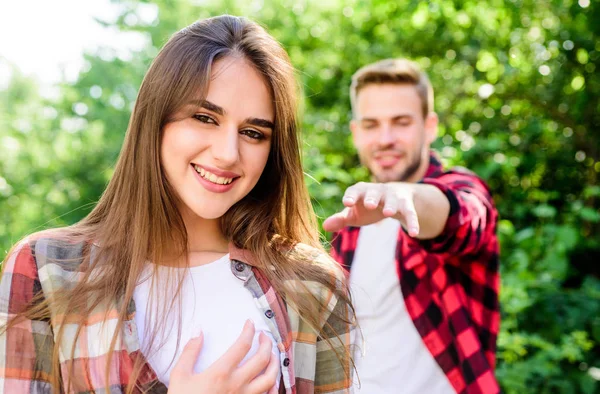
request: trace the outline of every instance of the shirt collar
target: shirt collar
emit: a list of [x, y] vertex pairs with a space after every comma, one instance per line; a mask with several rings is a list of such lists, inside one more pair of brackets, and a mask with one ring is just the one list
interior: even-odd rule
[[229, 249], [230, 259], [240, 261], [247, 264], [255, 267], [257, 266], [256, 262], [256, 258], [253, 253], [245, 249], [238, 248], [233, 242], [229, 242]]
[[438, 156], [434, 151], [430, 152], [429, 165], [425, 175], [424, 178], [435, 177], [439, 175], [443, 172], [443, 168], [440, 160]]

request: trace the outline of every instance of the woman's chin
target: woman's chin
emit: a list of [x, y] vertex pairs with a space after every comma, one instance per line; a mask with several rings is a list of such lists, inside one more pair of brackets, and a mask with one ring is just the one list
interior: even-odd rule
[[214, 202], [212, 203], [196, 204], [193, 206], [186, 205], [184, 217], [193, 220], [216, 220], [222, 217], [227, 212], [230, 207], [228, 206], [215, 206]]
[[210, 210], [203, 209], [203, 210], [196, 211], [194, 212], [199, 219], [210, 220], [216, 220], [221, 218], [227, 211], [228, 210], [218, 210], [214, 209]]

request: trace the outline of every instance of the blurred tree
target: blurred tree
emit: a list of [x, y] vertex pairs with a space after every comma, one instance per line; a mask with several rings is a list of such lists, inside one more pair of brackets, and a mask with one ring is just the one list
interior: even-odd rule
[[600, 271], [597, 262], [600, 255], [600, 187], [597, 183], [600, 170], [600, 77], [596, 71], [600, 64], [600, 6], [591, 0], [525, 0], [455, 1], [261, 0], [191, 1], [160, 0], [156, 1], [121, 1], [122, 13], [118, 20], [102, 23], [145, 36], [149, 43], [145, 49], [125, 58], [108, 49], [86, 56], [87, 66], [75, 84], [60, 86], [59, 100], [40, 99], [35, 86], [15, 73], [8, 87], [0, 92], [0, 139], [4, 152], [0, 173], [0, 258], [18, 238], [39, 228], [70, 224], [85, 215], [104, 188], [119, 150], [141, 78], [159, 48], [173, 32], [199, 18], [224, 13], [244, 15], [260, 22], [286, 47], [296, 68], [304, 95], [304, 156], [308, 183], [317, 213], [323, 218], [340, 208], [339, 197], [353, 181], [368, 178], [353, 150], [347, 126], [351, 116], [347, 89], [353, 72], [362, 65], [382, 58], [403, 56], [415, 59], [428, 71], [436, 92], [436, 109], [441, 118], [440, 137], [435, 146], [446, 163], [466, 165], [489, 181], [501, 214], [500, 231], [502, 246], [502, 323], [499, 341], [497, 374], [506, 393], [596, 393], [600, 388]]

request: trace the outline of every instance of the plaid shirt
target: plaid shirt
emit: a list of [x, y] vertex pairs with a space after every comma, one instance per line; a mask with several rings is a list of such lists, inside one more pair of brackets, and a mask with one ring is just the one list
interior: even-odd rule
[[[342, 366], [334, 352], [304, 320], [277, 295], [261, 271], [255, 267], [253, 256], [249, 252], [230, 246], [231, 273], [244, 282], [245, 288], [252, 293], [256, 303], [276, 340], [281, 354], [280, 365], [282, 373], [280, 393], [348, 393], [351, 387], [350, 362]], [[132, 300], [110, 364], [109, 387], [106, 387], [106, 365], [110, 342], [116, 325], [119, 301], [89, 316], [75, 344], [74, 358], [70, 358], [74, 335], [78, 327], [72, 323], [67, 323], [59, 355], [64, 389], [68, 380], [73, 383], [71, 392], [120, 393], [125, 391], [137, 357], [142, 357], [134, 316], [135, 306]], [[38, 241], [24, 240], [5, 261], [0, 286], [0, 328], [27, 305], [40, 290], [47, 295], [60, 288], [68, 288], [78, 281], [83, 267], [81, 263], [83, 244], [72, 244], [41, 237]], [[63, 318], [51, 305], [51, 321], [24, 320], [0, 335], [0, 393], [50, 393], [51, 357], [59, 321]], [[329, 323], [340, 335], [332, 340], [338, 353], [348, 350], [351, 344], [351, 327], [329, 313], [344, 306], [331, 291], [316, 283], [306, 283], [312, 292], [329, 307], [322, 312], [322, 331]], [[148, 393], [166, 393], [167, 389], [159, 380], [149, 364], [145, 361], [138, 383]], [[340, 279], [343, 274], [327, 256], [314, 250], [314, 263], [333, 268], [330, 273]], [[66, 376], [70, 364], [74, 365], [73, 376]], [[102, 325], [105, 315], [107, 319]]]
[[[403, 230], [399, 230], [396, 249], [396, 265], [401, 289], [407, 310], [425, 345], [444, 372], [457, 393], [472, 394], [492, 394], [500, 391], [494, 375], [496, 342], [500, 319], [498, 296], [499, 285], [498, 262], [499, 249], [496, 232], [497, 213], [487, 186], [474, 174], [464, 169], [443, 170], [440, 161], [432, 154], [427, 172], [421, 183], [435, 185], [446, 195], [450, 203], [450, 210], [446, 225], [441, 235], [431, 240], [420, 240], [412, 238]], [[340, 263], [351, 270], [360, 227], [348, 227], [333, 236], [332, 255]]]

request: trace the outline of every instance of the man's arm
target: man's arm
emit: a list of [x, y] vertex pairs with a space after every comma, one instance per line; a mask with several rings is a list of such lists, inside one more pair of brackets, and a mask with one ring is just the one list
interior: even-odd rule
[[430, 239], [440, 235], [446, 223], [450, 209], [450, 204], [444, 193], [437, 187], [430, 185], [399, 182], [387, 183], [366, 183], [362, 182], [348, 188], [343, 198], [343, 202], [346, 208], [326, 219], [323, 226], [326, 231], [337, 231], [347, 226], [363, 226], [377, 222], [387, 217], [393, 217], [400, 221], [402, 225], [411, 236], [420, 239]]
[[471, 253], [478, 250], [495, 236], [495, 227], [497, 213], [486, 185], [472, 173], [450, 172], [438, 178], [426, 178], [420, 183], [359, 183], [348, 188], [342, 200], [346, 208], [326, 219], [323, 226], [326, 231], [336, 231], [347, 226], [363, 226], [377, 222], [387, 217], [393, 217], [399, 220], [405, 230], [411, 237], [419, 239], [424, 246], [433, 252], [458, 254]]

